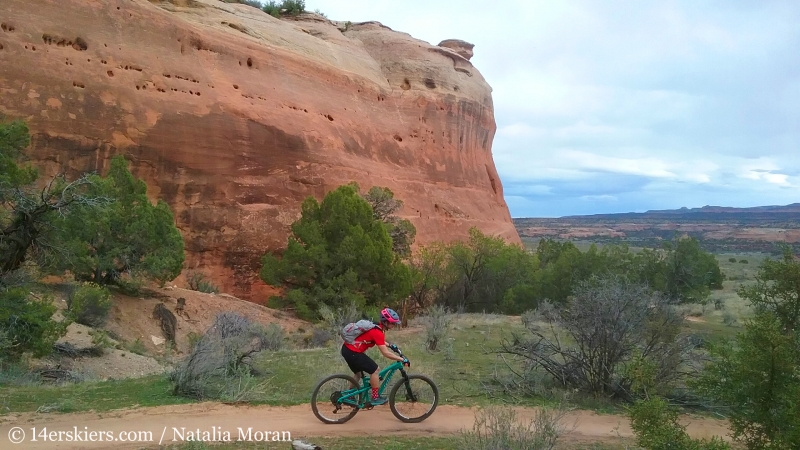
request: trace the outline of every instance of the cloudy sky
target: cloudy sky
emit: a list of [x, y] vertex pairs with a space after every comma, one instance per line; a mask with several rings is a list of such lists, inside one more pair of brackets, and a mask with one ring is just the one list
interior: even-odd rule
[[433, 44], [452, 37], [476, 44], [472, 61], [492, 86], [497, 126], [493, 152], [512, 217], [556, 217], [566, 215], [623, 212], [711, 205], [746, 207], [800, 202], [800, 1], [596, 1], [508, 0], [488, 1], [306, 0], [307, 10], [320, 9], [332, 20], [377, 21]]

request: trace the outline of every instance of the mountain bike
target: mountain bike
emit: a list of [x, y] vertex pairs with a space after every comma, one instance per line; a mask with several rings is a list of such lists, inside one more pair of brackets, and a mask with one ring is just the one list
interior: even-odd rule
[[[418, 423], [429, 417], [437, 407], [439, 397], [438, 388], [431, 379], [423, 375], [414, 374], [410, 375], [404, 370], [402, 362], [396, 361], [379, 372], [380, 381], [379, 396], [386, 390], [394, 374], [398, 371], [402, 376], [389, 392], [388, 401], [391, 411], [396, 418], [405, 423]], [[319, 420], [328, 424], [342, 424], [354, 417], [360, 409], [370, 410], [374, 407], [368, 402], [371, 398], [371, 389], [368, 376], [363, 376], [361, 387], [353, 376], [345, 374], [335, 374], [325, 378], [318, 383], [313, 392], [311, 401], [312, 411]], [[403, 355], [400, 349], [393, 345], [388, 347], [395, 353], [402, 357]]]

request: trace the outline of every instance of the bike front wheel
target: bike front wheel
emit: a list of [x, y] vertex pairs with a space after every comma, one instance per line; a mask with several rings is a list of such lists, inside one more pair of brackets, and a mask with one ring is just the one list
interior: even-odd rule
[[342, 403], [337, 401], [341, 397], [341, 392], [358, 387], [357, 381], [348, 375], [340, 374], [329, 376], [318, 383], [313, 392], [311, 402], [312, 410], [315, 416], [321, 421], [327, 424], [341, 424], [346, 422], [356, 415], [359, 409], [356, 404], [359, 400], [358, 396], [352, 398], [351, 402]]
[[395, 417], [406, 423], [417, 423], [422, 421], [429, 417], [437, 407], [439, 395], [437, 387], [433, 381], [427, 377], [422, 375], [408, 375], [408, 380], [402, 379], [391, 389], [389, 396], [389, 402], [390, 408]]

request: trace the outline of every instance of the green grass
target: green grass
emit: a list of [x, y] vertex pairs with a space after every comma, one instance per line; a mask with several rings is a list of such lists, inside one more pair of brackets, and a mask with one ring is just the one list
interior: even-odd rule
[[[754, 283], [759, 266], [770, 255], [763, 253], [723, 253], [715, 255], [722, 271], [726, 277], [721, 290], [715, 290], [711, 292], [709, 304], [704, 308], [700, 305], [687, 305], [701, 321], [686, 321], [685, 331], [703, 334], [712, 340], [727, 339], [733, 338], [741, 329], [743, 322], [753, 315], [752, 307], [736, 293], [741, 287]], [[725, 314], [729, 314], [736, 318], [736, 323], [732, 326], [722, 323]], [[722, 310], [714, 310], [714, 301], [719, 301], [724, 305]], [[743, 259], [749, 262], [746, 264], [740, 263]], [[736, 262], [730, 262], [732, 258]]]
[[94, 410], [101, 411], [138, 406], [144, 407], [161, 405], [190, 403], [191, 400], [173, 396], [171, 392], [172, 384], [162, 376], [147, 377], [114, 381], [88, 382], [58, 386], [40, 385], [8, 386], [0, 386], [0, 405], [4, 406], [2, 413], [9, 413], [42, 410], [54, 412], [70, 412]]
[[[539, 397], [515, 399], [501, 393], [489, 394], [484, 386], [493, 386], [493, 374], [507, 372], [505, 364], [493, 351], [497, 349], [503, 336], [509, 337], [512, 330], [523, 331], [519, 319], [496, 315], [466, 314], [461, 316], [452, 324], [449, 339], [441, 346], [446, 349], [432, 354], [424, 349], [423, 333], [412, 331], [388, 332], [388, 340], [399, 345], [412, 362], [411, 373], [425, 374], [432, 378], [439, 388], [441, 405], [475, 406], [496, 403], [512, 403], [529, 406], [554, 404], [554, 400]], [[4, 412], [34, 411], [43, 406], [52, 411], [66, 412], [91, 410], [102, 411], [127, 407], [191, 403], [191, 399], [176, 397], [171, 394], [172, 384], [163, 376], [152, 376], [142, 378], [113, 381], [91, 382], [54, 386], [37, 384], [19, 385], [7, 383], [7, 387], [0, 387], [0, 402]], [[258, 379], [267, 386], [254, 395], [253, 403], [284, 406], [308, 403], [314, 387], [321, 378], [334, 373], [348, 373], [349, 370], [339, 354], [339, 347], [330, 346], [322, 349], [264, 352], [255, 360], [255, 366], [263, 375]], [[607, 412], [618, 411], [612, 404], [588, 400], [575, 405]], [[383, 368], [389, 362], [372, 348], [370, 354]], [[390, 383], [395, 384], [399, 374]]]
[[[454, 323], [450, 335], [451, 340], [443, 347], [452, 346], [452, 351], [443, 350], [435, 353], [428, 352], [424, 347], [422, 333], [387, 332], [387, 340], [399, 345], [412, 364], [411, 372], [429, 375], [439, 387], [441, 404], [469, 406], [491, 403], [479, 381], [489, 381], [497, 365], [501, 364], [495, 355], [489, 352], [499, 346], [501, 335], [509, 335], [509, 328], [523, 329], [518, 319], [514, 319], [512, 325], [509, 318], [501, 316], [466, 314]], [[290, 404], [307, 403], [317, 382], [325, 376], [336, 373], [350, 373], [339, 353], [339, 347], [328, 348], [265, 354], [257, 360], [257, 368], [266, 373], [275, 392], [266, 402], [273, 404]], [[389, 362], [373, 348], [368, 353], [381, 367], [385, 367]]]

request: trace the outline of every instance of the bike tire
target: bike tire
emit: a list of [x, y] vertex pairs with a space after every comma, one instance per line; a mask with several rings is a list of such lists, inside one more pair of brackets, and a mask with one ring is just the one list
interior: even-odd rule
[[[425, 398], [430, 401], [427, 403], [420, 402], [420, 404], [428, 404], [427, 410], [422, 415], [412, 415], [402, 412], [398, 409], [398, 404], [405, 404], [408, 397], [407, 392], [405, 379], [399, 380], [392, 388], [389, 395], [389, 403], [391, 411], [396, 418], [405, 423], [418, 423], [428, 418], [435, 410], [438, 404], [439, 395], [437, 386], [431, 379], [423, 375], [413, 375], [408, 375], [409, 382], [412, 386], [412, 392], [419, 391], [423, 389], [430, 389], [433, 399]], [[397, 399], [398, 391], [405, 397]], [[421, 384], [415, 383], [417, 379]], [[415, 393], [419, 395], [420, 391]], [[414, 404], [414, 401], [408, 403]]]
[[[348, 382], [354, 386], [360, 386], [353, 377], [343, 374], [336, 374], [327, 377], [320, 381], [314, 389], [311, 400], [312, 411], [317, 418], [324, 423], [329, 424], [341, 424], [347, 422], [355, 416], [359, 409], [358, 407], [354, 407], [347, 405], [342, 405], [342, 410], [345, 411], [341, 416], [335, 418], [327, 416], [322, 408], [336, 408], [330, 397], [331, 393], [329, 394], [325, 392], [321, 393], [324, 398], [319, 398], [322, 389], [328, 384], [333, 384], [336, 380]], [[331, 386], [335, 389], [337, 387]]]

